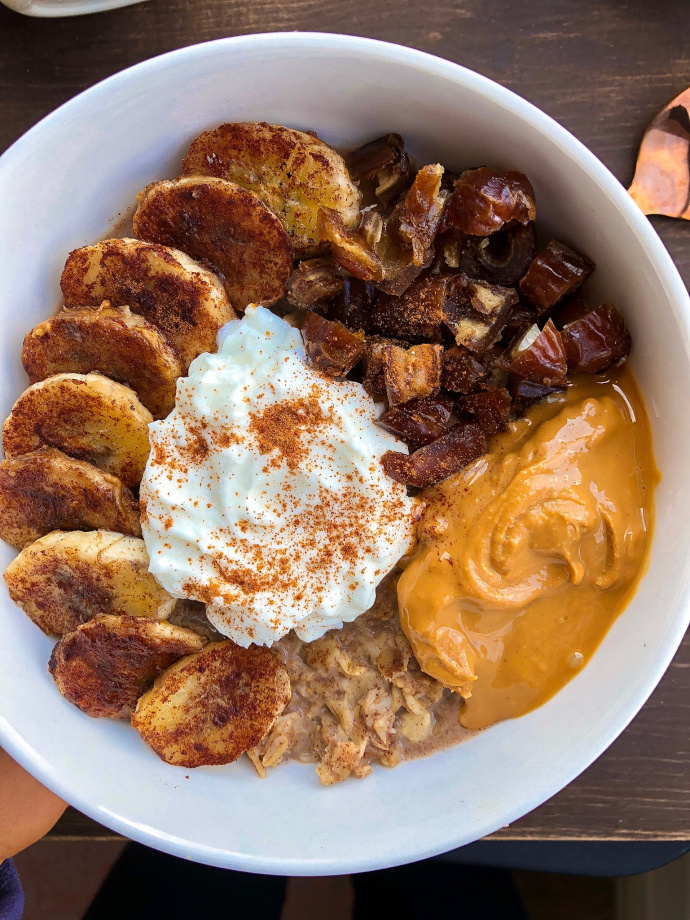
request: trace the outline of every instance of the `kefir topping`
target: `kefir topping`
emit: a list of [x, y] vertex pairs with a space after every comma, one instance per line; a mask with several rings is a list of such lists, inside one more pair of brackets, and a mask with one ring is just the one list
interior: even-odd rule
[[262, 307], [249, 307], [243, 320], [224, 331], [218, 354], [200, 356], [191, 364], [189, 377], [179, 382], [175, 412], [150, 427], [152, 450], [142, 484], [143, 526], [153, 574], [171, 594], [207, 602], [209, 619], [219, 630], [241, 644], [269, 644], [293, 629], [307, 642], [359, 615], [373, 604], [376, 585], [411, 546], [418, 503], [407, 496], [405, 487], [386, 476], [379, 459], [390, 448], [400, 449], [400, 442], [375, 424], [375, 406], [358, 383], [332, 380], [307, 365], [299, 332]]

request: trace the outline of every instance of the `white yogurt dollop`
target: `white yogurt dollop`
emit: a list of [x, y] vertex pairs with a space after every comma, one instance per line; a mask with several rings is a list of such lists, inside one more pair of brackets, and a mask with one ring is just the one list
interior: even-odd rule
[[188, 377], [178, 381], [176, 407], [168, 418], [150, 425], [151, 453], [141, 486], [143, 534], [150, 557], [150, 570], [171, 595], [205, 601], [210, 622], [240, 645], [271, 644], [293, 628], [307, 642], [355, 618], [373, 604], [376, 586], [413, 543], [418, 502], [385, 474], [379, 460], [386, 450], [404, 450], [399, 441], [376, 425], [374, 404], [358, 383], [331, 380], [308, 366], [299, 332], [266, 309], [252, 306], [219, 336], [219, 353], [201, 355], [191, 363]]

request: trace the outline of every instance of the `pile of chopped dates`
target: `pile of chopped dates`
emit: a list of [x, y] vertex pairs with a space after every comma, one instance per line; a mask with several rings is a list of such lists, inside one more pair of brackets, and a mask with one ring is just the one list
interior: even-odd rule
[[300, 261], [288, 284], [287, 304], [297, 313], [308, 358], [323, 374], [360, 380], [374, 401], [388, 403], [377, 423], [407, 442], [411, 453], [387, 451], [382, 460], [386, 472], [399, 483], [426, 488], [459, 471], [487, 450], [487, 436], [503, 430], [532, 403], [567, 387], [570, 373], [598, 373], [628, 357], [632, 342], [619, 312], [608, 303], [590, 309], [579, 288], [594, 270], [592, 261], [555, 239], [538, 251], [535, 230], [536, 205], [533, 187], [524, 174], [480, 166], [453, 177], [436, 163], [415, 171], [399, 136], [390, 134], [351, 152], [346, 159], [350, 173], [364, 193], [359, 229], [347, 231], [336, 212], [319, 211], [319, 230], [330, 245], [330, 254]]

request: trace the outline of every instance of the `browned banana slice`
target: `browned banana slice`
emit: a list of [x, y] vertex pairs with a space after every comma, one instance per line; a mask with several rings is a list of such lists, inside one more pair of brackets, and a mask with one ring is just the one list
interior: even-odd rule
[[265, 648], [257, 646], [242, 648], [229, 640], [209, 643], [203, 650], [180, 661], [159, 677], [152, 688], [140, 699], [131, 723], [159, 756], [168, 763], [190, 767], [230, 763], [262, 740], [291, 697], [290, 681], [287, 671], [274, 654]]
[[268, 307], [284, 295], [292, 267], [292, 254], [289, 238], [281, 222], [261, 201], [258, 196], [234, 183], [220, 179], [200, 177], [184, 177], [151, 184], [139, 195], [139, 204], [133, 220], [134, 232], [140, 239], [178, 248], [211, 267], [220, 274], [232, 306], [239, 311], [254, 301]]
[[160, 329], [179, 357], [184, 374], [193, 358], [204, 352], [215, 352], [217, 331], [227, 322], [236, 317], [222, 285], [214, 274], [196, 263], [183, 252], [133, 239], [110, 239], [70, 252], [60, 282], [66, 308], [90, 307], [97, 308], [107, 299], [115, 306], [129, 305], [132, 310]]
[[86, 374], [59, 374], [31, 386], [19, 397], [3, 427], [3, 446], [7, 457], [14, 457], [31, 452], [42, 446], [54, 447], [73, 457], [91, 462], [102, 470], [118, 477], [127, 486], [135, 486], [140, 482], [149, 452], [148, 426], [153, 420], [151, 414], [140, 402], [132, 389], [96, 373]]
[[183, 166], [185, 174], [206, 175], [227, 179], [255, 192], [270, 209], [281, 218], [292, 238], [297, 255], [308, 254], [318, 248], [322, 240], [317, 227], [318, 212], [322, 207], [338, 213], [347, 229], [357, 226], [361, 194], [350, 177], [344, 160], [335, 150], [313, 135], [282, 126], [263, 123], [228, 123], [200, 135], [192, 144]]
[[62, 636], [98, 615], [113, 614], [168, 619], [176, 602], [156, 581], [148, 571], [149, 557], [143, 540], [109, 531], [99, 530], [91, 532], [53, 532], [39, 539], [27, 547], [11, 562], [4, 575], [11, 597], [46, 634]]
[[32, 384], [59, 373], [87, 373], [96, 371], [135, 390], [142, 404], [157, 418], [166, 417], [175, 405], [176, 379], [183, 373], [180, 361], [160, 330], [142, 317], [132, 312], [128, 306], [112, 307], [107, 300], [96, 310], [89, 308], [66, 310], [38, 325], [25, 336], [22, 351], [22, 362]]
[[205, 641], [194, 632], [168, 623], [140, 617], [104, 615], [91, 620], [66, 635], [56, 644], [49, 662], [49, 669], [62, 695], [89, 716], [121, 719], [129, 717], [135, 709], [138, 698], [149, 689], [158, 675], [180, 658], [202, 648]]
[[104, 529], [135, 536], [142, 536], [138, 502], [117, 477], [104, 473], [93, 465], [70, 457], [52, 448], [43, 448], [32, 453], [0, 462], [0, 538], [15, 547], [22, 548], [54, 530], [91, 530]]

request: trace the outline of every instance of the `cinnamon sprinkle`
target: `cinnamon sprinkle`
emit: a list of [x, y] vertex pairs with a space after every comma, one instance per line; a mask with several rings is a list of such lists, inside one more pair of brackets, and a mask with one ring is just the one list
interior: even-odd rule
[[329, 421], [329, 417], [325, 415], [318, 400], [313, 397], [304, 397], [298, 399], [286, 400], [268, 407], [260, 413], [250, 413], [251, 422], [250, 428], [256, 437], [258, 449], [262, 454], [267, 455], [277, 451], [278, 456], [270, 460], [269, 466], [278, 467], [284, 460], [292, 471], [296, 469], [309, 454], [309, 445], [303, 442], [304, 436], [312, 434]]

